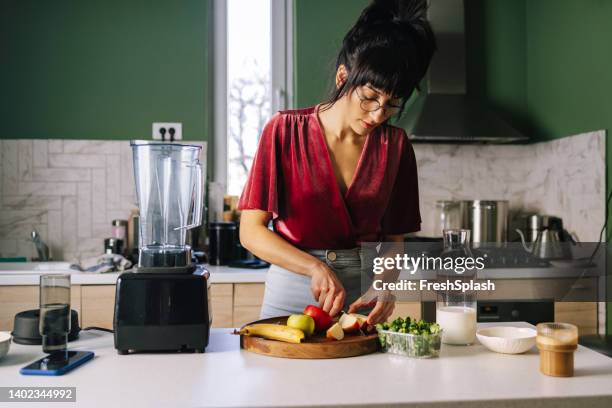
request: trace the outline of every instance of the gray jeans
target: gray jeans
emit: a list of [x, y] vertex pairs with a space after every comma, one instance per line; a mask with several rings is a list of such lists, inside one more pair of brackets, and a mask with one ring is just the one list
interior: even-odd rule
[[[309, 304], [318, 305], [318, 301], [313, 298], [311, 291], [311, 281], [309, 277], [292, 272], [276, 265], [271, 265], [266, 277], [264, 298], [260, 316], [264, 318], [302, 313], [304, 308]], [[353, 249], [331, 250], [307, 250], [307, 252], [325, 262], [336, 274], [346, 290], [346, 299], [342, 310], [347, 310], [349, 305], [362, 295], [361, 286], [362, 273], [366, 273], [371, 261], [370, 255], [358, 248]]]

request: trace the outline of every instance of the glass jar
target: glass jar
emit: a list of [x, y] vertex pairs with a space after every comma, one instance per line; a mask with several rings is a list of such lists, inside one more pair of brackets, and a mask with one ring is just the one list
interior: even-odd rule
[[463, 223], [464, 201], [442, 200], [438, 200], [435, 204], [434, 232], [434, 236], [439, 237], [446, 230], [458, 229], [462, 227]]
[[577, 348], [578, 342], [578, 328], [571, 324], [554, 322], [556, 323], [539, 323], [537, 326], [537, 334], [536, 343], [540, 353], [540, 371], [546, 375], [560, 377], [571, 377], [574, 373], [574, 353]]
[[116, 239], [122, 240], [124, 242], [126, 241], [127, 235], [127, 231], [128, 221], [126, 220], [120, 219], [116, 219], [112, 221], [112, 237]]
[[[463, 284], [473, 278], [474, 274], [466, 270], [459, 273], [460, 269], [438, 271], [438, 282], [445, 284], [446, 289], [437, 292], [436, 321], [442, 328], [442, 342], [446, 344], [461, 345], [469, 345], [473, 343], [476, 337], [477, 307], [476, 291], [459, 289], [451, 285], [458, 283]], [[444, 265], [451, 259], [454, 265], [459, 265], [458, 258], [472, 258], [470, 246], [470, 230], [462, 229], [448, 229], [443, 231], [444, 239], [444, 249], [440, 256]]]
[[39, 301], [40, 309], [39, 330], [42, 340], [43, 352], [50, 353], [66, 350], [71, 321], [70, 300], [71, 280], [69, 274], [47, 274], [40, 276], [40, 282]]

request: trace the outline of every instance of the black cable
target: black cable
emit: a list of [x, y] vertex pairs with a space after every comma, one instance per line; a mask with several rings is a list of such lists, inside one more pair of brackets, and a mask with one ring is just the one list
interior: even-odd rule
[[82, 331], [93, 330], [97, 330], [106, 332], [110, 333], [114, 333], [114, 331], [110, 329], [94, 326], [91, 326], [81, 329]]
[[170, 141], [170, 142], [174, 142], [175, 140], [174, 141], [175, 130], [172, 126], [170, 129], [169, 127]]
[[160, 129], [161, 139], [163, 143], [165, 140], [166, 129], [163, 127], [161, 128]]

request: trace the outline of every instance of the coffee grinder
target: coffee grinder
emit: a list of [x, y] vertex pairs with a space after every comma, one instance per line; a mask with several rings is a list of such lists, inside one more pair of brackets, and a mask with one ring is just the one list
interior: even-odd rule
[[114, 319], [114, 344], [119, 354], [142, 351], [188, 351], [203, 352], [208, 344], [211, 316], [209, 304], [209, 273], [201, 267], [192, 263], [191, 249], [186, 243], [186, 231], [201, 225], [203, 206], [203, 190], [202, 169], [199, 159], [201, 147], [195, 145], [141, 141], [131, 141], [134, 171], [140, 216], [139, 231], [139, 261], [137, 267], [120, 275], [116, 284]]

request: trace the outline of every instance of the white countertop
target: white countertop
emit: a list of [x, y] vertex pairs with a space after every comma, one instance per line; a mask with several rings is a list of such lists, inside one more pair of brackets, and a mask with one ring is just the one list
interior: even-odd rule
[[[211, 283], [264, 283], [267, 270], [267, 268], [259, 269], [254, 269], [236, 268], [223, 266], [204, 265], [211, 275]], [[61, 273], [61, 271], [46, 272], [14, 271], [0, 271], [0, 286], [7, 285], [39, 285], [39, 277], [41, 273]], [[72, 285], [114, 285], [120, 273], [92, 273], [70, 272], [71, 278]]]
[[[42, 356], [40, 346], [24, 346], [13, 344], [8, 356], [0, 360], [0, 381], [3, 386], [71, 386], [77, 389], [77, 406], [99, 407], [184, 406], [208, 406], [231, 407], [243, 406], [272, 407], [349, 405], [412, 406], [427, 403], [431, 406], [451, 406], [457, 402], [464, 402], [463, 407], [492, 406], [508, 407], [533, 405], [537, 399], [537, 407], [599, 406], [612, 407], [612, 359], [580, 346], [575, 354], [575, 376], [571, 378], [556, 378], [543, 375], [538, 370], [539, 359], [536, 347], [523, 355], [504, 355], [491, 352], [479, 344], [467, 347], [443, 345], [439, 358], [421, 360], [380, 353], [344, 359], [322, 360], [293, 360], [256, 355], [239, 349], [239, 338], [230, 334], [231, 329], [213, 329], [209, 346], [205, 354], [140, 354], [120, 356], [114, 351], [112, 334], [99, 332], [84, 332], [78, 341], [70, 344], [72, 349], [92, 350], [97, 354], [94, 360], [62, 377], [43, 377], [23, 376], [18, 373], [19, 368]], [[504, 323], [504, 325], [529, 326], [525, 323]], [[54, 407], [75, 405], [53, 403]]]

